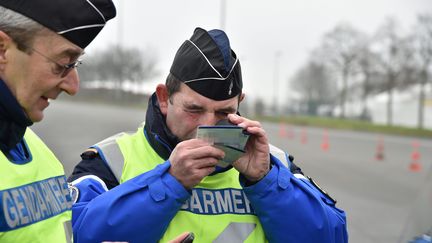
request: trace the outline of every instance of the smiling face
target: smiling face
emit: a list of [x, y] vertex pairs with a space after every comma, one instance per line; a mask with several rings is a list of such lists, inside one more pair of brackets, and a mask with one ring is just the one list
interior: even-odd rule
[[33, 44], [29, 53], [19, 50], [15, 42], [5, 33], [0, 30], [0, 77], [7, 85], [23, 109], [26, 114], [33, 122], [37, 122], [43, 119], [43, 111], [49, 104], [48, 99], [56, 99], [60, 93], [64, 91], [70, 95], [74, 95], [78, 91], [79, 85], [78, 73], [75, 69], [70, 71], [66, 76], [62, 77], [62, 66], [75, 61], [81, 54], [83, 50], [62, 37], [48, 30], [44, 30], [34, 38]]
[[[169, 98], [165, 85], [158, 85], [156, 92], [161, 111], [166, 118], [167, 125], [171, 132], [175, 135], [182, 141], [189, 139], [194, 138], [196, 134], [196, 128], [201, 125], [215, 125], [219, 120], [224, 119], [231, 113], [236, 113], [239, 105], [239, 97], [237, 96], [226, 100], [216, 101], [205, 97], [192, 90], [186, 85], [182, 83], [179, 91], [175, 93]], [[240, 101], [243, 97], [242, 94]]]

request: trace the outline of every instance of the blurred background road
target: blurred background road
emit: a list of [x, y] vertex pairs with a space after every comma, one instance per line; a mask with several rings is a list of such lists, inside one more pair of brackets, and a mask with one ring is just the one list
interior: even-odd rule
[[[294, 155], [295, 161], [305, 173], [313, 178], [338, 201], [338, 206], [346, 211], [348, 218], [348, 228], [351, 243], [397, 242], [421, 186], [432, 164], [432, 140], [346, 131], [326, 130], [318, 128], [291, 126], [285, 124], [263, 123], [272, 143]], [[54, 101], [46, 111], [44, 121], [32, 127], [54, 152], [63, 163], [67, 174], [70, 174], [74, 166], [80, 159], [79, 154], [89, 146], [109, 136], [122, 131], [134, 131], [144, 119], [146, 111], [142, 109], [96, 104], [61, 101]], [[376, 156], [384, 158], [379, 160]]]

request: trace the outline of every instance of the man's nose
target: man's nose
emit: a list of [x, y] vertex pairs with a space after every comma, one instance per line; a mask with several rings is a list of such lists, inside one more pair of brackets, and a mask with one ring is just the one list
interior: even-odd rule
[[60, 85], [60, 88], [64, 91], [70, 95], [74, 95], [78, 92], [79, 88], [79, 78], [78, 73], [76, 69], [72, 69], [64, 78], [64, 79]]
[[205, 115], [204, 113], [200, 119], [200, 125], [214, 125], [221, 119], [219, 118], [218, 118], [214, 112], [206, 112]]

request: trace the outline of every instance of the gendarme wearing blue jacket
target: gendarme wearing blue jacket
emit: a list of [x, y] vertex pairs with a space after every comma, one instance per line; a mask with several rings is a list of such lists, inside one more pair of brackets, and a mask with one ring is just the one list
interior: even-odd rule
[[[285, 152], [268, 144], [266, 135], [259, 123], [234, 115], [243, 97], [240, 63], [235, 53], [230, 47], [228, 38], [223, 31], [196, 28], [191, 38], [183, 43], [177, 52], [165, 85], [160, 84], [150, 99], [144, 125], [134, 133], [121, 133], [100, 142], [82, 154], [83, 160], [78, 164], [69, 180], [76, 187], [75, 200], [72, 215], [74, 239], [77, 243], [110, 241], [137, 242], [167, 242], [186, 231], [195, 233], [194, 243], [264, 242], [287, 243], [293, 242], [306, 243], [343, 243], [348, 241], [345, 212], [335, 207], [335, 202], [310, 179], [305, 177]], [[199, 125], [213, 124], [225, 118], [251, 132], [244, 154], [234, 162], [234, 167], [215, 167], [217, 160], [226, 154], [200, 139], [190, 139]]]
[[[234, 222], [239, 220], [239, 214], [251, 215], [259, 219], [259, 225], [268, 242], [335, 243], [348, 242], [345, 213], [336, 207], [334, 201], [321, 191], [304, 176], [299, 168], [276, 149], [272, 151], [280, 153], [276, 156], [271, 156], [272, 169], [262, 180], [252, 186], [245, 186], [244, 178], [238, 177], [241, 187], [238, 197], [233, 197], [227, 204], [250, 210], [236, 210], [241, 212], [227, 210], [223, 212], [205, 198], [217, 195], [217, 190], [206, 190], [202, 199], [204, 186], [200, 185], [191, 191], [186, 190], [177, 180], [168, 173], [170, 163], [168, 159], [170, 152], [168, 131], [154, 95], [150, 100], [145, 124], [141, 138], [147, 140], [162, 162], [155, 168], [119, 184], [120, 179], [113, 174], [114, 168], [110, 168], [100, 150], [89, 150], [82, 154], [82, 161], [77, 165], [70, 179], [79, 191], [79, 196], [73, 207], [73, 225], [75, 242], [100, 242], [105, 240], [135, 242], [158, 242], [169, 228], [180, 228], [179, 232], [192, 231], [196, 236], [195, 242], [207, 242], [199, 239], [207, 232], [202, 232], [206, 227], [217, 228], [219, 216], [232, 217]], [[182, 220], [204, 215], [208, 217], [213, 213], [214, 221], [211, 225], [195, 225], [191, 229], [185, 220], [179, 225], [169, 225], [178, 213], [187, 214]], [[249, 229], [248, 235], [238, 234], [236, 239], [231, 234], [227, 242], [241, 242], [245, 239], [250, 240], [244, 242], [264, 242], [258, 233], [253, 234]], [[219, 176], [230, 173], [234, 168], [207, 177]], [[198, 210], [206, 207], [210, 210], [206, 214]], [[288, 162], [289, 166], [284, 165], [284, 160]], [[246, 200], [250, 207], [244, 206]], [[199, 198], [191, 202], [190, 198]]]

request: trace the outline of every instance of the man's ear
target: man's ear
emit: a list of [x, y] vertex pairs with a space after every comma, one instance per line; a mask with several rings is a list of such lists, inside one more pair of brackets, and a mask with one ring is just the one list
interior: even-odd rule
[[9, 35], [8, 35], [4, 32], [0, 30], [0, 65], [2, 65], [6, 63], [7, 61], [6, 55], [6, 51], [12, 42], [12, 40]]
[[242, 102], [245, 97], [245, 93], [241, 93], [239, 100], [239, 103]]
[[166, 116], [168, 107], [169, 98], [168, 91], [166, 85], [162, 84], [158, 84], [156, 88], [156, 94], [158, 101], [160, 109], [163, 115]]

